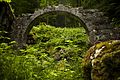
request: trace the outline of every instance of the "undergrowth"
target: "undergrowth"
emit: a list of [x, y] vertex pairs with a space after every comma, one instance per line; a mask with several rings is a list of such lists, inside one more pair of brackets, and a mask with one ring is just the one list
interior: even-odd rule
[[56, 28], [52, 26], [47, 25], [39, 25], [35, 27], [34, 26], [30, 33], [33, 37], [35, 42], [35, 44], [31, 44], [27, 45], [26, 49], [21, 49], [18, 51], [13, 49], [13, 45], [15, 42], [13, 41], [9, 43], [1, 43], [0, 46], [0, 80], [83, 80], [81, 72], [81, 64], [82, 56], [86, 51], [88, 46], [87, 44], [88, 38], [86, 34], [85, 35], [85, 31], [82, 27], [78, 28]]

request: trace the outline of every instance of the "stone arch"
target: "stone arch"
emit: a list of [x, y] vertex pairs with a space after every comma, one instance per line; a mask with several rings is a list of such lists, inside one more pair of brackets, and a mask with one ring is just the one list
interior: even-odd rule
[[[48, 12], [43, 13], [45, 14], [41, 14], [36, 17], [32, 20], [30, 22], [27, 27], [26, 32], [25, 30], [25, 34], [28, 34], [32, 28], [34, 26], [38, 24], [36, 23], [39, 23], [39, 16], [40, 17], [46, 14], [57, 13], [64, 13], [71, 16], [76, 18], [80, 23], [83, 28], [84, 26], [84, 30], [85, 28], [87, 35], [89, 32], [89, 31], [86, 25], [83, 21], [84, 20], [82, 20], [77, 16], [69, 12], [65, 11], [50, 11]], [[37, 22], [37, 21], [38, 21], [38, 22]]]
[[57, 5], [59, 6], [49, 6], [44, 9], [39, 9], [32, 14], [23, 15], [23, 17], [17, 18], [17, 19], [14, 26], [18, 29], [12, 31], [17, 32], [15, 33], [17, 37], [18, 38], [15, 38], [17, 42], [22, 43], [26, 43], [26, 38], [28, 33], [29, 33], [33, 26], [34, 25], [36, 24], [36, 20], [40, 18], [38, 17], [41, 16], [48, 13], [48, 14], [54, 12], [62, 12], [72, 15], [77, 18], [78, 18], [78, 19], [85, 29], [89, 37], [89, 39], [91, 43], [91, 44], [95, 44], [97, 42], [105, 40], [111, 39], [111, 34], [109, 33], [112, 33], [111, 28], [112, 28], [109, 21], [108, 22], [108, 18], [103, 15], [103, 12], [100, 12], [96, 9], [83, 9], [82, 7], [72, 8], [68, 6], [65, 6], [61, 4]]

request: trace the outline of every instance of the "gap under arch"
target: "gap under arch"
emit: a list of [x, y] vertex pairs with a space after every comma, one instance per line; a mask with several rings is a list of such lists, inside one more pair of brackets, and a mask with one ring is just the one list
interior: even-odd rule
[[83, 20], [82, 20], [77, 16], [71, 13], [66, 11], [67, 12], [63, 11], [51, 11], [47, 12], [36, 17], [34, 18], [36, 19], [34, 19], [29, 23], [25, 32], [25, 34], [29, 34], [29, 33], [33, 26], [35, 26], [39, 24], [40, 22], [39, 18], [40, 19], [43, 15], [49, 14], [53, 14], [54, 13], [55, 14], [60, 13], [58, 14], [63, 13], [64, 13], [71, 16], [76, 18], [78, 20], [82, 27], [84, 27], [84, 30], [85, 28], [87, 35], [89, 32], [89, 31], [86, 25]]

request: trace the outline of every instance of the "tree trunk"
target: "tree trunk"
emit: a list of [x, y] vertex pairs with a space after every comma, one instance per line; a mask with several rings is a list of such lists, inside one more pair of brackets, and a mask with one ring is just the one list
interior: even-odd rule
[[[0, 28], [1, 34], [0, 32], [1, 35], [0, 36], [9, 37], [10, 37], [10, 35], [12, 30], [11, 26], [13, 22], [14, 18], [12, 12], [8, 3], [3, 1], [4, 2], [0, 2]], [[0, 38], [0, 42], [7, 42], [5, 40]], [[9, 32], [7, 33], [3, 33], [4, 31]]]

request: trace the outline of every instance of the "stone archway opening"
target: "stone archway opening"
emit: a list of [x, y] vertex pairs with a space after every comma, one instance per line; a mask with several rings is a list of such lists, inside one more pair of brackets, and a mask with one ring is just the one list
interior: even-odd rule
[[[41, 15], [40, 15], [33, 20], [28, 26], [29, 26], [25, 34], [27, 34], [27, 39], [31, 39], [34, 40], [31, 38], [29, 38], [33, 36], [29, 34], [31, 30], [33, 27], [34, 26], [36, 26], [43, 22], [45, 22], [46, 25], [49, 25], [57, 27], [66, 28], [78, 28], [82, 30], [83, 33], [84, 31], [84, 34], [88, 36], [89, 31], [88, 31], [87, 27], [83, 21], [81, 19], [74, 15], [70, 13], [61, 11], [53, 11], [55, 12], [52, 11]], [[60, 16], [60, 20], [57, 21], [58, 18], [56, 17], [59, 16]], [[53, 23], [52, 24], [48, 22], [52, 22], [53, 20]], [[48, 19], [47, 21], [48, 17], [50, 17], [49, 20]], [[52, 19], [50, 18], [54, 18], [54, 20]], [[86, 42], [89, 41], [88, 39]], [[70, 25], [73, 24], [72, 26]], [[68, 23], [67, 21], [68, 19]], [[60, 21], [60, 25], [59, 23]], [[62, 25], [61, 23], [62, 21]], [[57, 25], [56, 23], [57, 22]]]
[[84, 9], [81, 7], [73, 8], [65, 6], [61, 4], [57, 5], [59, 6], [49, 6], [44, 9], [39, 9], [32, 14], [24, 15], [23, 17], [17, 18], [17, 19], [14, 25], [13, 30], [13, 35], [17, 35], [12, 38], [17, 41], [20, 46], [24, 45], [26, 43], [27, 35], [35, 24], [36, 26], [39, 22], [40, 16], [42, 16], [46, 14], [57, 13], [65, 13], [75, 17], [76, 18], [77, 18], [84, 28], [85, 29], [87, 34], [88, 34], [90, 43], [92, 45], [96, 44], [98, 42], [107, 40], [112, 39], [114, 39], [114, 36], [116, 36], [111, 29], [112, 27], [107, 17], [105, 16], [104, 16], [103, 12], [99, 12], [98, 10], [94, 9]]
[[[82, 26], [80, 27], [84, 27], [84, 30], [85, 28], [87, 35], [89, 32], [89, 31], [86, 25], [83, 20], [82, 20], [77, 16], [68, 12], [62, 11], [50, 11], [48, 12], [47, 12], [43, 14], [38, 16], [33, 20], [30, 22], [30, 25], [29, 23], [25, 32], [27, 33], [25, 34], [28, 34], [32, 28], [32, 27], [38, 25], [41, 21], [42, 23], [41, 18], [42, 20], [43, 16], [45, 16], [48, 15], [46, 16], [53, 15], [54, 17], [55, 14], [60, 15], [58, 14], [62, 14], [62, 16], [68, 15], [66, 16], [71, 17], [72, 17], [72, 19], [77, 21], [80, 25], [79, 27]], [[65, 25], [62, 27], [67, 27]], [[54, 24], [53, 26], [55, 26]], [[62, 20], [63, 20], [63, 19], [62, 18]], [[71, 19], [71, 21], [72, 21], [72, 20]], [[47, 24], [47, 21], [46, 22]], [[49, 24], [48, 23], [48, 25], [49, 25]], [[58, 26], [59, 26], [59, 25], [58, 24]]]
[[[41, 16], [39, 16], [39, 22], [44, 22], [48, 25], [51, 25], [57, 27], [75, 27], [73, 28], [78, 27], [80, 27], [83, 25], [87, 26], [82, 22], [81, 22], [83, 20], [80, 20], [73, 15], [69, 13], [63, 12], [59, 12], [61, 11], [57, 12], [59, 11], [55, 12], [50, 12], [45, 14]], [[80, 24], [82, 23], [82, 25]], [[72, 26], [72, 24], [73, 24], [73, 25]], [[85, 26], [85, 28], [86, 28], [86, 27]]]

